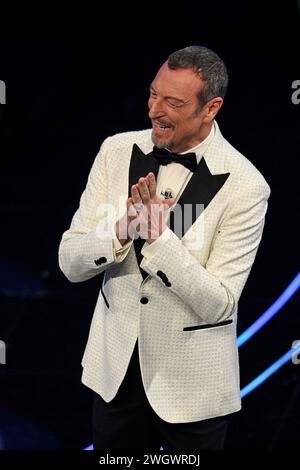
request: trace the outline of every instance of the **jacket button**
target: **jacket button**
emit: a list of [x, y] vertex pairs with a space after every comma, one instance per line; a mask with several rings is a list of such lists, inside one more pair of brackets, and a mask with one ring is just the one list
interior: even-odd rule
[[147, 304], [149, 301], [150, 300], [146, 297], [142, 297], [140, 300], [141, 303], [143, 304]]
[[100, 257], [100, 258], [94, 261], [97, 266], [101, 265], [102, 264], [107, 262], [107, 258], [105, 257]]

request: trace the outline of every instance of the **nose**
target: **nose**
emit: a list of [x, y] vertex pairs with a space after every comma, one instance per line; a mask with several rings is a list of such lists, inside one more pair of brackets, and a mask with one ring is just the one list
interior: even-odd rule
[[161, 102], [159, 99], [153, 100], [149, 99], [148, 106], [149, 107], [149, 111], [148, 115], [150, 119], [154, 119], [160, 117], [164, 114]]

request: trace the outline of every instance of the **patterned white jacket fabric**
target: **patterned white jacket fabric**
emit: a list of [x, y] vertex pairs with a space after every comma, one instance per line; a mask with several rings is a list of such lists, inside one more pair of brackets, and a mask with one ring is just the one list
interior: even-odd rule
[[130, 245], [121, 257], [116, 256], [111, 236], [114, 223], [125, 210], [130, 185], [152, 170], [157, 175], [158, 163], [152, 156], [151, 130], [123, 133], [108, 138], [104, 141], [91, 169], [87, 184], [69, 229], [63, 235], [59, 248], [59, 266], [70, 282], [83, 282], [105, 271], [103, 283], [99, 288], [99, 294], [83, 359], [83, 383], [103, 397], [108, 402], [114, 398], [125, 375], [137, 338], [143, 383], [148, 400], [155, 412], [164, 420], [171, 423], [191, 422], [228, 414], [240, 410], [239, 364], [236, 340], [236, 328], [238, 301], [252, 266], [262, 235], [270, 188], [261, 174], [251, 163], [225, 140], [216, 123], [216, 133], [177, 204], [204, 204], [204, 210], [197, 216], [193, 215], [192, 221], [180, 235], [173, 228], [166, 228], [165, 237], [149, 260], [144, 257], [140, 266], [149, 275], [143, 280], [134, 244]]

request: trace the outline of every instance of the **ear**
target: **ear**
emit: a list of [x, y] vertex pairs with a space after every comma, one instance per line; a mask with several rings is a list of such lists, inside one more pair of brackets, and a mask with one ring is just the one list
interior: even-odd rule
[[223, 104], [223, 98], [219, 97], [215, 97], [206, 104], [205, 108], [205, 113], [204, 122], [206, 123], [210, 123], [214, 119], [216, 115], [219, 111]]

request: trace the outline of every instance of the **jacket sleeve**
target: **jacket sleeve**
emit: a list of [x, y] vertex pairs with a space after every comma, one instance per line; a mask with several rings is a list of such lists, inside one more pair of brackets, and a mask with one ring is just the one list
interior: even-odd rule
[[145, 257], [140, 265], [144, 270], [164, 283], [166, 287], [178, 295], [183, 302], [191, 307], [196, 314], [206, 323], [212, 324], [228, 319], [234, 311], [253, 264], [262, 235], [270, 190], [268, 185], [264, 181], [249, 188], [243, 188], [239, 193], [235, 194], [227, 215], [221, 224], [216, 230], [209, 257], [205, 266], [200, 265], [198, 261], [189, 251], [182, 240], [181, 240], [167, 227], [167, 233], [157, 239], [152, 245], [158, 244], [154, 252], [153, 248], [148, 259], [147, 257], [147, 248], [142, 250]]
[[115, 224], [114, 211], [108, 206], [107, 191], [108, 191], [107, 166], [106, 162], [109, 143], [109, 137], [103, 143], [90, 171], [86, 187], [80, 199], [80, 205], [73, 217], [70, 228], [63, 235], [59, 247], [59, 267], [68, 279], [72, 282], [81, 282], [89, 279], [107, 269], [110, 265], [122, 261], [128, 253], [131, 245], [117, 253], [113, 242], [114, 234], [114, 222]]

